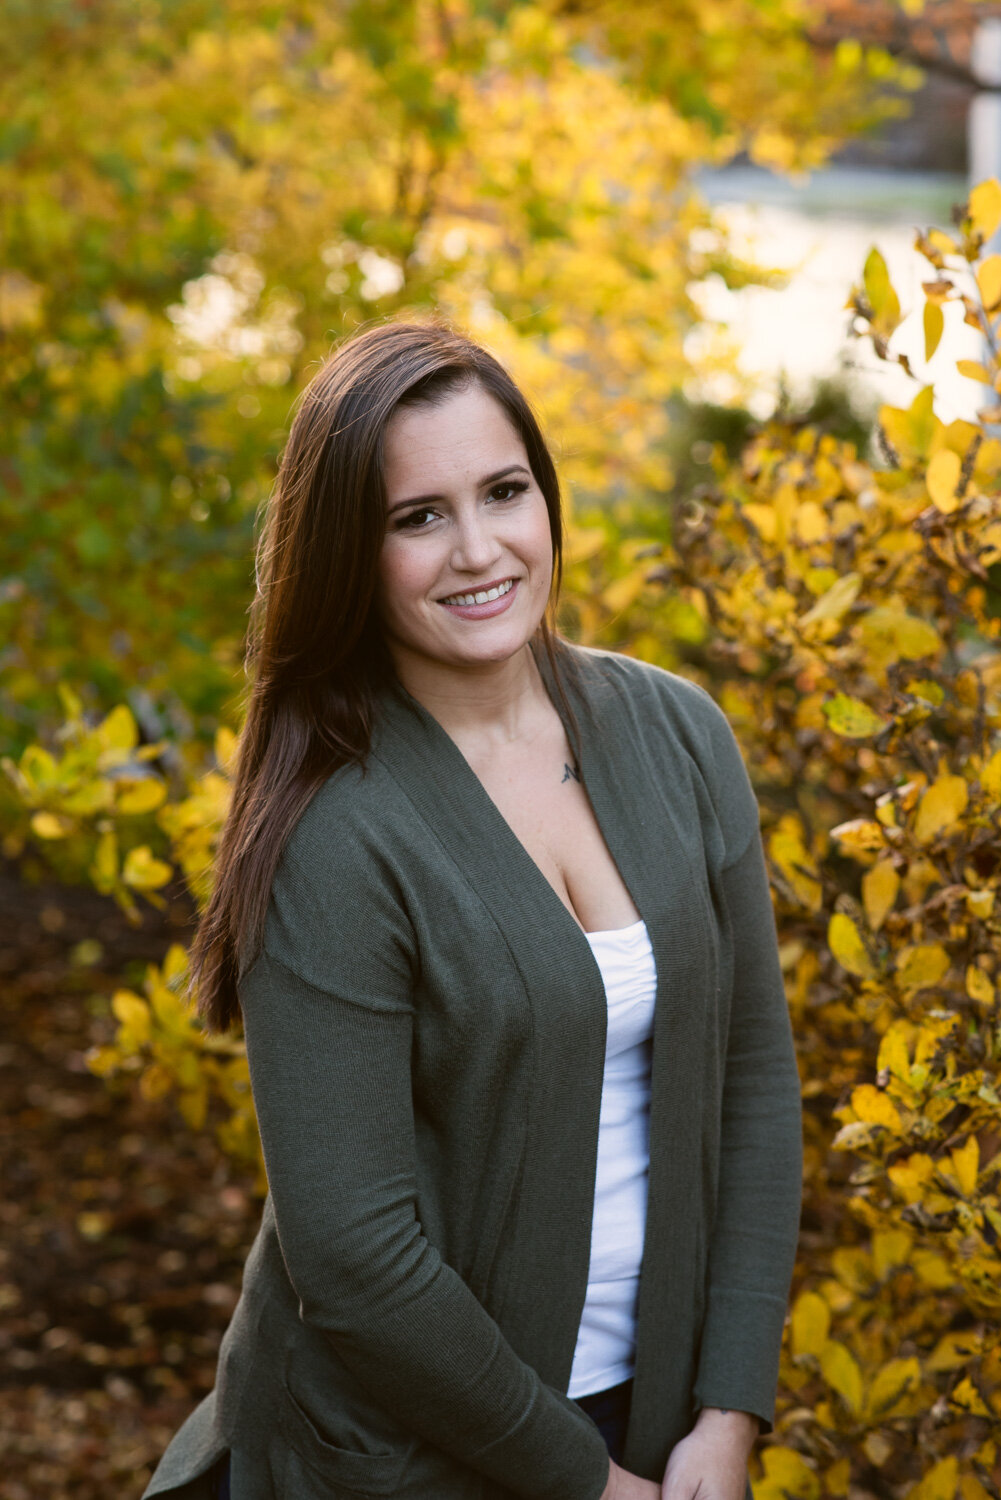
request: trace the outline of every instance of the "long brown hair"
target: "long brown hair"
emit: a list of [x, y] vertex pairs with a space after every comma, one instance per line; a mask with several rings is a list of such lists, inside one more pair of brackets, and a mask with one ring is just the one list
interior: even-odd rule
[[[522, 440], [549, 513], [555, 559], [549, 614], [555, 606], [562, 570], [562, 522], [559, 484], [553, 460], [531, 406], [502, 365], [485, 348], [439, 322], [373, 325], [346, 340], [327, 357], [300, 394], [256, 547], [256, 594], [250, 607], [245, 660], [247, 708], [235, 755], [230, 808], [215, 851], [213, 892], [200, 918], [190, 953], [189, 992], [197, 991], [198, 1009], [209, 1031], [224, 1031], [237, 1019], [240, 956], [256, 954], [263, 932], [272, 883], [285, 841], [316, 791], [334, 770], [350, 761], [363, 765], [369, 749], [376, 687], [392, 677], [392, 663], [382, 638], [375, 606], [378, 562], [384, 534], [383, 438], [387, 422], [399, 407], [432, 402], [475, 381], [502, 406]], [[544, 617], [539, 633], [562, 698], [552, 623]]]

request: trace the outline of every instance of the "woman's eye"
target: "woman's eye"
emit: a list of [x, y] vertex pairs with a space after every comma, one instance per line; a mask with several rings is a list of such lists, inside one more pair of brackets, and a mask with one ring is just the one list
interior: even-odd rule
[[399, 521], [399, 529], [423, 529], [424, 523], [421, 518], [434, 517], [434, 511], [427, 507], [423, 507], [410, 512]]
[[502, 501], [514, 498], [514, 496], [527, 490], [528, 486], [527, 481], [505, 481], [494, 488], [491, 492], [491, 497]]

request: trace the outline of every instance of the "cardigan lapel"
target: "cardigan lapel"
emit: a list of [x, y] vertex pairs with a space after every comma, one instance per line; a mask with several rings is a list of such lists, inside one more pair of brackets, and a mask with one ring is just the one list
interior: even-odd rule
[[[657, 966], [651, 1083], [648, 1200], [637, 1317], [637, 1348], [632, 1399], [623, 1458], [625, 1468], [649, 1473], [667, 1435], [673, 1444], [689, 1429], [690, 1399], [703, 1297], [704, 1255], [709, 1230], [700, 1215], [700, 1205], [711, 1211], [713, 1165], [705, 1159], [704, 1121], [716, 1103], [706, 1069], [719, 974], [716, 931], [708, 889], [690, 761], [675, 736], [659, 738], [654, 752], [636, 700], [619, 693], [598, 660], [579, 654], [564, 678], [579, 730], [581, 778], [612, 855], [647, 926]], [[552, 698], [570, 731], [544, 652], [536, 657]]]

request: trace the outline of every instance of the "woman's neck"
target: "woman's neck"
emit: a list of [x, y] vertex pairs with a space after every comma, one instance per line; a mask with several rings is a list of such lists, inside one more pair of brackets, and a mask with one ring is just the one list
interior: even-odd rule
[[393, 653], [399, 681], [459, 744], [501, 745], [535, 736], [554, 711], [529, 644], [504, 661], [468, 668], [458, 668], [401, 653]]

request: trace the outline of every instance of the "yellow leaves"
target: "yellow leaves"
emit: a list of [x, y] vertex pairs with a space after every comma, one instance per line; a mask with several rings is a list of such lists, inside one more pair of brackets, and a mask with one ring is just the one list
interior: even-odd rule
[[920, 699], [929, 706], [940, 707], [944, 701], [944, 691], [940, 684], [932, 680], [920, 678], [908, 679], [905, 685], [905, 689], [908, 694]]
[[567, 566], [586, 562], [597, 556], [607, 544], [606, 532], [600, 527], [587, 528], [571, 524], [566, 538]]
[[882, 826], [879, 822], [867, 819], [857, 818], [837, 825], [830, 830], [830, 836], [838, 841], [845, 853], [857, 857], [882, 850], [885, 846], [885, 839]]
[[976, 273], [977, 284], [985, 310], [989, 313], [996, 311], [1001, 302], [1001, 255], [994, 254], [988, 257], [979, 264]]
[[117, 795], [116, 806], [118, 813], [122, 815], [139, 815], [155, 810], [165, 802], [167, 795], [167, 787], [159, 777], [148, 777], [130, 783], [125, 780], [116, 784]]
[[978, 779], [983, 793], [992, 803], [1001, 804], [1001, 748], [994, 751], [980, 772]]
[[95, 728], [86, 724], [78, 696], [64, 683], [59, 684], [60, 697], [68, 719], [58, 732], [61, 752], [58, 758], [39, 745], [28, 745], [16, 767], [8, 757], [2, 762], [25, 806], [32, 811], [28, 825], [36, 838], [65, 843], [65, 866], [86, 874], [99, 892], [111, 896], [133, 921], [138, 915], [132, 892], [141, 890], [152, 904], [162, 906], [162, 901], [150, 893], [171, 877], [170, 867], [154, 856], [148, 843], [126, 851], [122, 867], [117, 819], [146, 816], [164, 806], [168, 794], [165, 780], [157, 773], [148, 774], [139, 767], [162, 752], [163, 744], [138, 746], [138, 728], [127, 705], [115, 706]]
[[741, 505], [741, 511], [752, 523], [763, 538], [769, 542], [775, 542], [777, 538], [778, 520], [776, 513], [772, 507], [752, 502]]
[[930, 1250], [916, 1250], [913, 1256], [913, 1264], [915, 1272], [924, 1286], [934, 1291], [951, 1291], [955, 1288], [956, 1278], [944, 1256]]
[[986, 385], [992, 384], [990, 372], [979, 362], [967, 359], [961, 359], [956, 362], [956, 367], [960, 375]]
[[645, 580], [644, 571], [636, 569], [609, 584], [602, 592], [602, 602], [612, 615], [619, 615], [635, 602], [643, 588]]
[[925, 1153], [912, 1153], [908, 1158], [896, 1162], [887, 1168], [887, 1176], [907, 1204], [920, 1202], [923, 1197], [926, 1186], [932, 1180], [934, 1173], [934, 1161]]
[[969, 792], [968, 784], [963, 777], [942, 771], [925, 792], [920, 802], [913, 827], [914, 837], [920, 843], [928, 843], [939, 833], [956, 825], [967, 807]]
[[848, 610], [856, 600], [862, 585], [862, 575], [857, 572], [849, 572], [835, 582], [799, 619], [800, 628], [824, 621], [839, 620]]
[[970, 1136], [963, 1146], [954, 1148], [951, 1153], [951, 1163], [961, 1191], [968, 1197], [975, 1195], [979, 1170], [979, 1145], [976, 1136]]
[[932, 1373], [945, 1372], [964, 1366], [980, 1354], [983, 1344], [983, 1337], [973, 1329], [964, 1331], [946, 1333], [939, 1341], [931, 1355], [925, 1361], [925, 1369]]
[[984, 567], [988, 567], [1001, 558], [1001, 523], [995, 521], [983, 528], [978, 535], [977, 558]]
[[114, 887], [118, 873], [118, 850], [117, 839], [113, 829], [105, 829], [100, 835], [94, 857], [90, 869], [91, 878], [96, 888], [104, 894], [110, 894]]
[[73, 829], [71, 824], [50, 811], [42, 810], [33, 814], [30, 820], [30, 826], [32, 830], [38, 837], [49, 840], [61, 839]]
[[127, 990], [119, 990], [113, 995], [111, 1003], [112, 1012], [120, 1024], [115, 1044], [123, 1050], [129, 1052], [138, 1050], [148, 1042], [151, 1036], [152, 1026], [149, 1007], [142, 998]]
[[908, 993], [938, 984], [950, 968], [950, 957], [941, 944], [916, 944], [903, 946], [896, 954], [895, 982], [903, 992]]
[[938, 1053], [956, 1041], [956, 1030], [960, 1023], [959, 1017], [955, 1013], [932, 1012], [916, 1030], [914, 1053], [914, 1062], [919, 1065], [931, 1064]]
[[891, 1025], [881, 1040], [877, 1055], [876, 1067], [879, 1074], [886, 1072], [901, 1080], [910, 1082], [911, 1064], [909, 1049], [910, 1036], [913, 1029], [907, 1021], [897, 1021]]
[[937, 301], [928, 300], [925, 304], [923, 315], [923, 324], [925, 359], [929, 361], [935, 353], [939, 345], [944, 329], [944, 316], [941, 305]]
[[877, 971], [855, 922], [845, 913], [835, 912], [829, 920], [827, 937], [828, 945], [833, 956], [844, 969], [860, 978], [876, 978]]
[[25, 748], [16, 769], [9, 757], [5, 757], [4, 765], [17, 784], [30, 794], [41, 792], [56, 785], [60, 779], [60, 774], [54, 757], [42, 747], [37, 745], [30, 745]]
[[913, 1358], [891, 1360], [880, 1368], [866, 1393], [864, 1411], [865, 1420], [872, 1423], [887, 1419], [902, 1401], [918, 1387], [921, 1377], [921, 1367], [918, 1360]]
[[872, 737], [886, 727], [886, 723], [863, 701], [842, 693], [838, 693], [821, 705], [830, 729], [846, 738], [859, 739]]
[[838, 1281], [855, 1295], [867, 1296], [873, 1288], [874, 1281], [870, 1258], [862, 1248], [855, 1246], [839, 1246], [831, 1255], [831, 1264]]
[[830, 1306], [824, 1298], [812, 1291], [804, 1291], [798, 1296], [792, 1309], [790, 1322], [791, 1348], [794, 1357], [810, 1355], [819, 1357], [827, 1341], [831, 1319]]
[[[124, 791], [128, 789], [128, 782], [102, 780], [84, 781], [74, 789], [61, 791], [58, 798], [59, 808], [62, 813], [70, 815], [74, 825], [82, 818], [90, 818], [99, 813], [113, 810], [115, 803], [116, 789], [120, 787]], [[150, 783], [156, 785], [163, 785], [160, 783]]]
[[960, 1500], [996, 1500], [980, 1481], [975, 1474], [968, 1472], [960, 1476], [959, 1489]]
[[880, 1230], [873, 1234], [872, 1253], [874, 1270], [880, 1279], [884, 1279], [889, 1272], [907, 1263], [913, 1243], [913, 1235], [908, 1228], [895, 1228], [887, 1230]]
[[993, 1006], [995, 998], [995, 985], [987, 973], [977, 965], [970, 964], [966, 969], [965, 980], [966, 991], [970, 998], [986, 1008]]
[[171, 866], [165, 862], [154, 857], [148, 845], [142, 845], [128, 851], [122, 870], [122, 878], [126, 885], [147, 892], [159, 888], [169, 881], [173, 873]]
[[221, 725], [217, 728], [214, 740], [214, 751], [217, 764], [226, 775], [233, 775], [236, 768], [235, 759], [240, 745], [237, 736], [228, 726]]
[[792, 1449], [778, 1445], [765, 1448], [761, 1455], [764, 1474], [753, 1486], [754, 1500], [819, 1500], [821, 1491], [818, 1477], [800, 1453]]
[[900, 876], [888, 857], [880, 860], [863, 874], [861, 882], [862, 901], [868, 923], [873, 932], [877, 932], [894, 905], [900, 888]]
[[871, 660], [882, 666], [899, 658], [910, 659], [937, 655], [942, 647], [941, 639], [935, 627], [927, 621], [920, 619], [894, 604], [872, 608], [856, 622], [854, 629], [860, 643], [866, 650]]
[[154, 1063], [145, 1069], [139, 1080], [139, 1090], [142, 1098], [148, 1102], [155, 1102], [167, 1096], [173, 1087], [173, 1080], [168, 1069], [158, 1063]]
[[851, 1463], [847, 1457], [842, 1457], [825, 1470], [823, 1476], [823, 1487], [826, 1494], [833, 1500], [838, 1500], [848, 1496], [851, 1476]]
[[947, 514], [953, 512], [960, 503], [958, 495], [962, 465], [959, 455], [948, 449], [942, 449], [934, 454], [929, 464], [926, 476], [927, 488], [934, 503], [940, 511]]
[[188, 953], [181, 944], [176, 942], [170, 945], [161, 967], [161, 971], [164, 982], [169, 984], [188, 972], [189, 964]]
[[816, 501], [807, 500], [800, 505], [796, 512], [794, 520], [794, 530], [800, 541], [808, 544], [818, 541], [827, 535], [829, 527], [827, 515], [821, 506]]
[[795, 165], [797, 158], [797, 146], [795, 140], [788, 133], [777, 130], [771, 126], [760, 126], [753, 132], [748, 147], [749, 155], [755, 164], [769, 169], [775, 172], [789, 172]]
[[219, 1128], [220, 1143], [236, 1158], [260, 1167], [260, 1148], [243, 1042], [205, 1033], [184, 984], [189, 974], [189, 954], [180, 943], [171, 944], [161, 965], [148, 964], [144, 984], [146, 999], [128, 990], [118, 990], [112, 998], [112, 1012], [119, 1023], [113, 1046], [91, 1049], [86, 1058], [89, 1069], [105, 1078], [124, 1066], [137, 1073], [140, 1093], [150, 1103], [172, 1096], [189, 1129], [204, 1129], [211, 1093], [221, 1095], [230, 1112]]
[[854, 1089], [851, 1096], [851, 1109], [859, 1121], [883, 1127], [899, 1134], [902, 1127], [900, 1115], [893, 1103], [885, 1093], [871, 1084], [862, 1084]]
[[133, 714], [127, 705], [121, 704], [115, 707], [97, 727], [94, 733], [102, 752], [98, 757], [98, 770], [105, 770], [117, 765], [128, 759], [129, 753], [138, 743], [139, 733]]
[[874, 313], [873, 328], [886, 338], [895, 329], [900, 320], [900, 303], [891, 283], [885, 261], [879, 250], [874, 247], [870, 250], [864, 266], [863, 279], [866, 294]]
[[819, 911], [822, 899], [822, 887], [815, 860], [804, 842], [801, 818], [796, 813], [784, 814], [767, 839], [769, 855], [783, 875], [794, 897], [807, 910], [813, 912]]
[[956, 1500], [958, 1476], [958, 1460], [953, 1454], [933, 1465], [916, 1484], [906, 1492], [905, 1500]]
[[919, 235], [916, 246], [922, 253], [932, 252], [932, 256], [927, 257], [937, 259], [945, 256], [956, 255], [960, 253], [960, 246], [952, 236], [936, 228], [931, 228], [926, 235]]
[[904, 1125], [895, 1104], [886, 1092], [870, 1084], [860, 1084], [852, 1091], [850, 1103], [834, 1112], [836, 1117], [845, 1122], [834, 1137], [832, 1145], [835, 1150], [858, 1150], [871, 1144], [879, 1131], [887, 1131], [896, 1137], [903, 1133]]
[[826, 1383], [841, 1396], [853, 1414], [860, 1413], [863, 1399], [863, 1383], [861, 1371], [855, 1358], [843, 1343], [829, 1339], [820, 1354], [820, 1371]]
[[936, 430], [936, 421], [933, 408], [934, 390], [932, 386], [925, 386], [915, 397], [909, 408], [896, 408], [885, 405], [879, 409], [879, 422], [893, 446], [905, 465], [925, 461]]
[[1001, 185], [996, 178], [991, 177], [980, 182], [970, 191], [967, 208], [974, 230], [986, 240], [991, 239], [1001, 222]]

